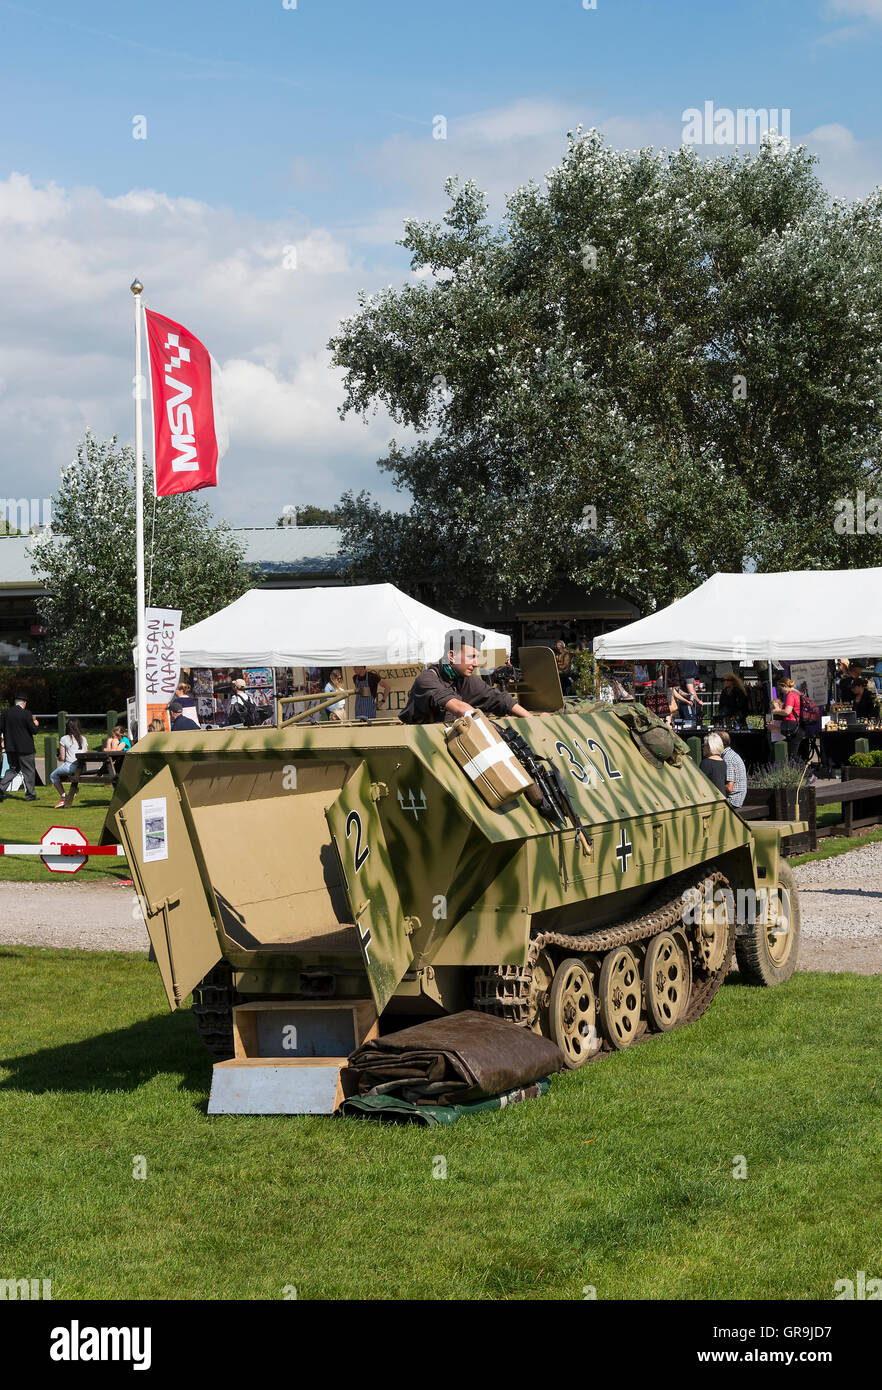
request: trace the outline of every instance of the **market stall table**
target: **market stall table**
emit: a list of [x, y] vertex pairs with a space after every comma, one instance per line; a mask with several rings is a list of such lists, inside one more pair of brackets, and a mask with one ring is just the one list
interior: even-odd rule
[[749, 773], [772, 762], [773, 756], [769, 735], [765, 729], [728, 729], [731, 749], [741, 757]]
[[846, 729], [834, 730], [822, 730], [819, 736], [821, 761], [824, 766], [834, 768], [846, 766], [854, 753], [857, 739], [867, 739], [871, 752], [882, 748], [882, 729], [867, 729], [865, 725], [856, 724]]

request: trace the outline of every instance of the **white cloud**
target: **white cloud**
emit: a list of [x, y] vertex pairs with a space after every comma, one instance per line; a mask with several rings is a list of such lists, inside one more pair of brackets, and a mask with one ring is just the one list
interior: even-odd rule
[[[98, 434], [132, 438], [132, 301], [127, 287], [136, 273], [144, 283], [147, 304], [187, 325], [223, 364], [231, 439], [221, 488], [208, 496], [216, 512], [242, 524], [272, 524], [283, 504], [300, 501], [333, 502], [344, 487], [366, 487], [391, 502], [399, 497], [374, 466], [392, 437], [408, 439], [385, 415], [340, 422], [341, 376], [329, 366], [326, 341], [356, 308], [356, 291], [404, 282], [409, 274], [406, 256], [394, 247], [407, 216], [438, 218], [447, 206], [442, 183], [453, 172], [487, 190], [495, 216], [501, 211], [505, 194], [560, 163], [568, 128], [597, 125], [616, 146], [680, 146], [680, 112], [625, 118], [556, 101], [524, 101], [448, 119], [448, 140], [433, 140], [429, 123], [360, 153], [376, 180], [374, 208], [357, 207], [349, 227], [334, 229], [313, 225], [300, 215], [271, 222], [154, 189], [135, 189], [109, 197], [91, 187], [36, 186], [24, 172], [0, 182], [0, 294], [6, 325], [0, 348], [0, 495], [48, 495], [87, 424]], [[864, 197], [882, 177], [882, 148], [860, 140], [845, 125], [820, 125], [805, 138], [821, 159], [820, 174], [837, 194]]]
[[345, 486], [369, 487], [388, 497], [397, 496], [374, 466], [395, 430], [382, 413], [366, 426], [355, 416], [340, 422], [341, 374], [331, 369], [325, 345], [342, 318], [354, 312], [358, 288], [405, 278], [405, 257], [391, 249], [383, 264], [367, 270], [356, 243], [298, 217], [287, 223], [270, 223], [146, 188], [109, 198], [93, 188], [39, 187], [19, 172], [0, 184], [0, 289], [6, 328], [0, 347], [0, 494], [19, 495], [24, 477], [33, 496], [50, 494], [87, 424], [99, 435], [132, 438], [132, 299], [127, 288], [135, 273], [144, 281], [146, 305], [185, 323], [225, 366], [231, 441], [221, 489], [208, 495], [214, 510], [244, 524], [273, 524], [283, 501], [333, 502]]
[[403, 186], [407, 191], [407, 204], [400, 216], [387, 206], [375, 219], [367, 219], [360, 230], [366, 241], [401, 235], [402, 217], [437, 218], [446, 206], [442, 185], [450, 174], [473, 179], [487, 194], [491, 212], [498, 216], [503, 209], [505, 196], [532, 179], [540, 184], [548, 170], [559, 164], [566, 147], [566, 133], [580, 125], [599, 128], [615, 146], [637, 147], [650, 144], [675, 148], [681, 143], [682, 125], [677, 117], [655, 112], [642, 117], [624, 117], [560, 102], [518, 100], [504, 107], [457, 117], [446, 112], [447, 140], [434, 139], [430, 123], [417, 133], [399, 133], [363, 153], [363, 162], [381, 187], [397, 194]]
[[882, 147], [876, 142], [860, 142], [851, 130], [839, 123], [832, 123], [817, 127], [804, 137], [808, 149], [819, 156], [818, 173], [832, 193], [840, 197], [861, 198], [868, 196], [876, 186], [882, 182]]
[[841, 17], [859, 21], [839, 26], [816, 40], [817, 45], [824, 47], [843, 44], [867, 37], [872, 25], [882, 23], [882, 0], [828, 0], [824, 13], [825, 18], [832, 19]]
[[882, 23], [882, 0], [829, 0], [827, 7], [827, 14], [836, 15], [852, 16]]
[[18, 173], [13, 173], [5, 183], [0, 183], [0, 223], [31, 226], [59, 220], [66, 210], [66, 195], [54, 182], [42, 189], [33, 187], [29, 178]]

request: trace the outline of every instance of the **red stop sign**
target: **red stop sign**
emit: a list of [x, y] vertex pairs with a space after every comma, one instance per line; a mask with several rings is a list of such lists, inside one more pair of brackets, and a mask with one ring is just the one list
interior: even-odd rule
[[78, 828], [53, 826], [42, 836], [41, 845], [45, 852], [41, 855], [42, 861], [51, 872], [71, 874], [77, 872], [87, 860], [87, 856], [76, 854], [76, 847], [88, 845], [88, 840]]

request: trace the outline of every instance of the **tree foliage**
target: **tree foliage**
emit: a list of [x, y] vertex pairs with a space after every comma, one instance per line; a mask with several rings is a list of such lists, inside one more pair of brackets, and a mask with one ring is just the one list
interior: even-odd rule
[[450, 204], [442, 223], [406, 222], [402, 245], [410, 251], [413, 282], [359, 298], [359, 308], [330, 343], [335, 363], [346, 370], [343, 414], [386, 408], [398, 424], [419, 432], [412, 448], [393, 444], [380, 465], [412, 500], [409, 512], [386, 512], [366, 494], [344, 496], [340, 514], [356, 574], [443, 583], [485, 601], [518, 592], [533, 596], [566, 579], [631, 598], [645, 610], [683, 594], [719, 570], [868, 566], [882, 562], [882, 537], [834, 532], [836, 498], [882, 490], [879, 435], [882, 422], [882, 193], [854, 203], [830, 200], [805, 151], [768, 139], [757, 153], [703, 160], [687, 147], [673, 153], [611, 150], [596, 131], [578, 131], [542, 189], [530, 183], [510, 195], [502, 224], [490, 224], [484, 197], [472, 182], [447, 181]]
[[[116, 438], [101, 442], [88, 433], [78, 445], [76, 459], [62, 471], [61, 485], [52, 502], [52, 529], [32, 541], [33, 571], [48, 588], [40, 607], [49, 629], [42, 655], [56, 663], [129, 663], [136, 630], [135, 563], [135, 461], [132, 449], [118, 446]], [[243, 549], [226, 524], [214, 525], [208, 505], [193, 492], [154, 500], [151, 480], [145, 476], [144, 499], [147, 604], [181, 608], [183, 625], [195, 623], [236, 599], [249, 588], [249, 578], [242, 565]]]
[[285, 508], [282, 514], [275, 523], [276, 527], [317, 525], [335, 526], [339, 524], [340, 516], [339, 504], [330, 509], [313, 504], [303, 504]]

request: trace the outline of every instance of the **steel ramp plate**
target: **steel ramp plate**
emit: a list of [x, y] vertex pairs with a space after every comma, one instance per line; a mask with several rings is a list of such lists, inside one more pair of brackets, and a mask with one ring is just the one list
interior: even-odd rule
[[251, 1057], [232, 1059], [214, 1064], [208, 1114], [332, 1114], [343, 1098], [340, 1086], [340, 1069], [348, 1063], [345, 1057], [281, 1059]]

